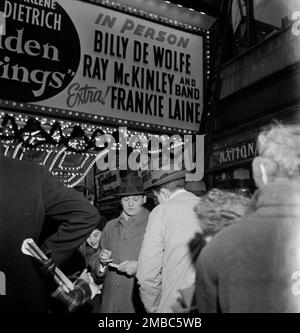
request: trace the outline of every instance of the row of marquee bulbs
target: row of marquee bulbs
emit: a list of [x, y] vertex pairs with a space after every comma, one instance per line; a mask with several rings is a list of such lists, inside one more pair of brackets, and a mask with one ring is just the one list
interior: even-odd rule
[[[100, 129], [105, 134], [110, 134], [118, 143], [119, 130], [127, 139], [127, 141], [134, 150], [139, 150], [141, 141], [143, 144], [144, 148], [148, 147], [148, 142], [150, 142], [153, 137], [161, 139], [162, 143], [169, 143], [167, 136], [141, 132], [121, 128], [119, 129], [91, 124], [86, 124], [68, 121], [51, 119], [50, 118], [40, 117], [36, 116], [34, 119], [39, 123], [44, 131], [49, 135], [51, 127], [59, 122], [61, 130], [64, 134], [64, 138], [70, 138], [75, 126], [82, 129], [88, 141], [94, 132]], [[11, 113], [7, 114], [4, 112], [0, 112], [0, 118], [2, 118], [2, 125], [4, 117], [10, 117], [11, 119], [15, 119], [15, 126], [17, 125], [17, 130], [22, 133], [23, 137], [22, 142], [28, 140], [32, 142], [41, 138], [37, 137], [39, 131], [22, 132], [21, 126], [25, 127], [29, 120], [34, 118], [27, 115], [19, 114], [15, 115]], [[86, 145], [86, 141], [77, 139], [74, 137], [73, 141], [69, 140], [67, 148], [74, 148], [75, 152], [80, 152]], [[3, 139], [7, 136], [14, 126], [9, 122], [6, 127], [2, 131]], [[176, 148], [182, 145], [183, 141], [174, 136], [173, 139], [173, 144], [172, 148]], [[59, 144], [61, 132], [55, 131], [52, 137]], [[95, 137], [95, 146], [98, 146], [102, 137]], [[157, 153], [162, 150], [150, 150], [149, 153]], [[135, 143], [131, 138], [138, 138], [137, 143]], [[117, 143], [117, 148], [122, 148], [122, 146]], [[110, 136], [107, 141], [110, 141]]]

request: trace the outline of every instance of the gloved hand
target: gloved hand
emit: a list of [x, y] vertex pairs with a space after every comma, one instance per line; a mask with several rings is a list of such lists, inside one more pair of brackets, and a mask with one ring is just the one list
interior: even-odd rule
[[33, 265], [40, 274], [44, 281], [50, 293], [57, 288], [57, 284], [54, 279], [54, 271], [56, 266], [54, 262], [51, 258], [51, 250], [49, 250], [45, 252], [45, 254], [48, 258], [48, 260], [46, 260], [42, 261], [35, 258], [32, 258]]
[[47, 276], [49, 275], [53, 276], [56, 265], [55, 264], [51, 258], [51, 250], [49, 250], [44, 254], [49, 258], [46, 260], [42, 260], [44, 261], [34, 258], [32, 259], [35, 267], [43, 276]]

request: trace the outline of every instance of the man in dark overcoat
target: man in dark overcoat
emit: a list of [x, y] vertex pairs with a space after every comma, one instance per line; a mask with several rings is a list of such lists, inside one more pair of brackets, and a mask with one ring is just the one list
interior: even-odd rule
[[[40, 166], [34, 163], [10, 159], [0, 154], [0, 264], [1, 278], [5, 280], [5, 287], [0, 296], [0, 312], [47, 312], [46, 286], [41, 276], [34, 266], [30, 257], [25, 255], [21, 252], [22, 241], [27, 238], [32, 238], [46, 251], [47, 249], [52, 251], [51, 259], [59, 266], [82, 244], [99, 222], [99, 215], [97, 210], [79, 193], [72, 189], [66, 187], [47, 171], [45, 167]], [[55, 226], [54, 233], [42, 241], [41, 237], [47, 224]]]

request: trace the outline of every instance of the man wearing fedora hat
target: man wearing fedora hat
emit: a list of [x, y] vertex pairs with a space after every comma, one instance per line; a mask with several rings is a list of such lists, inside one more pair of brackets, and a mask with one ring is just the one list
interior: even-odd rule
[[173, 312], [172, 307], [181, 293], [178, 291], [189, 287], [195, 282], [195, 270], [190, 251], [189, 244], [197, 232], [202, 232], [196, 216], [193, 210], [198, 201], [197, 196], [192, 193], [185, 190], [185, 171], [176, 171], [175, 165], [173, 170], [157, 170], [152, 173], [151, 182], [146, 188], [152, 190], [160, 203], [150, 214], [138, 262], [137, 278], [140, 286], [140, 295], [146, 310], [149, 312]]
[[118, 196], [121, 200], [123, 211], [119, 217], [108, 222], [105, 227], [101, 236], [99, 249], [90, 261], [90, 265], [94, 274], [98, 277], [104, 277], [102, 299], [100, 306], [100, 313], [131, 313], [144, 311], [142, 303], [140, 299], [136, 282], [135, 275], [137, 268], [137, 262], [149, 215], [149, 211], [143, 206], [146, 202], [142, 177], [136, 176], [129, 176], [122, 179]]

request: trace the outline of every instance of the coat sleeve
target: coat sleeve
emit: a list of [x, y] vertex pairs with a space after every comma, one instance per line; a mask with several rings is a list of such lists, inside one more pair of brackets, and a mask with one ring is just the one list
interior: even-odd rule
[[136, 276], [140, 287], [140, 292], [141, 298], [146, 310], [149, 312], [156, 312], [160, 301], [161, 293], [162, 270], [164, 247], [164, 232], [165, 228], [164, 223], [164, 216], [162, 207], [158, 206], [153, 210], [149, 216], [148, 223], [144, 237], [138, 262], [138, 267]]
[[42, 170], [44, 179], [42, 193], [44, 204], [46, 218], [58, 223], [58, 228], [56, 232], [48, 238], [45, 241], [42, 246], [43, 249], [52, 249], [52, 259], [59, 265], [69, 258], [72, 254], [88, 237], [91, 232], [95, 229], [99, 222], [100, 217], [96, 208], [79, 193], [72, 189], [66, 187], [46, 170]]
[[82, 279], [77, 279], [74, 285], [74, 289], [71, 291], [67, 293], [64, 291], [62, 287], [58, 287], [50, 296], [58, 300], [67, 306], [68, 312], [73, 312], [82, 306], [88, 301], [90, 300], [92, 296], [92, 292], [90, 287], [88, 283]]
[[199, 313], [218, 313], [218, 295], [217, 297], [218, 290], [217, 279], [210, 264], [211, 260], [206, 256], [206, 249], [204, 248], [200, 255], [196, 264], [196, 300], [198, 308]]

